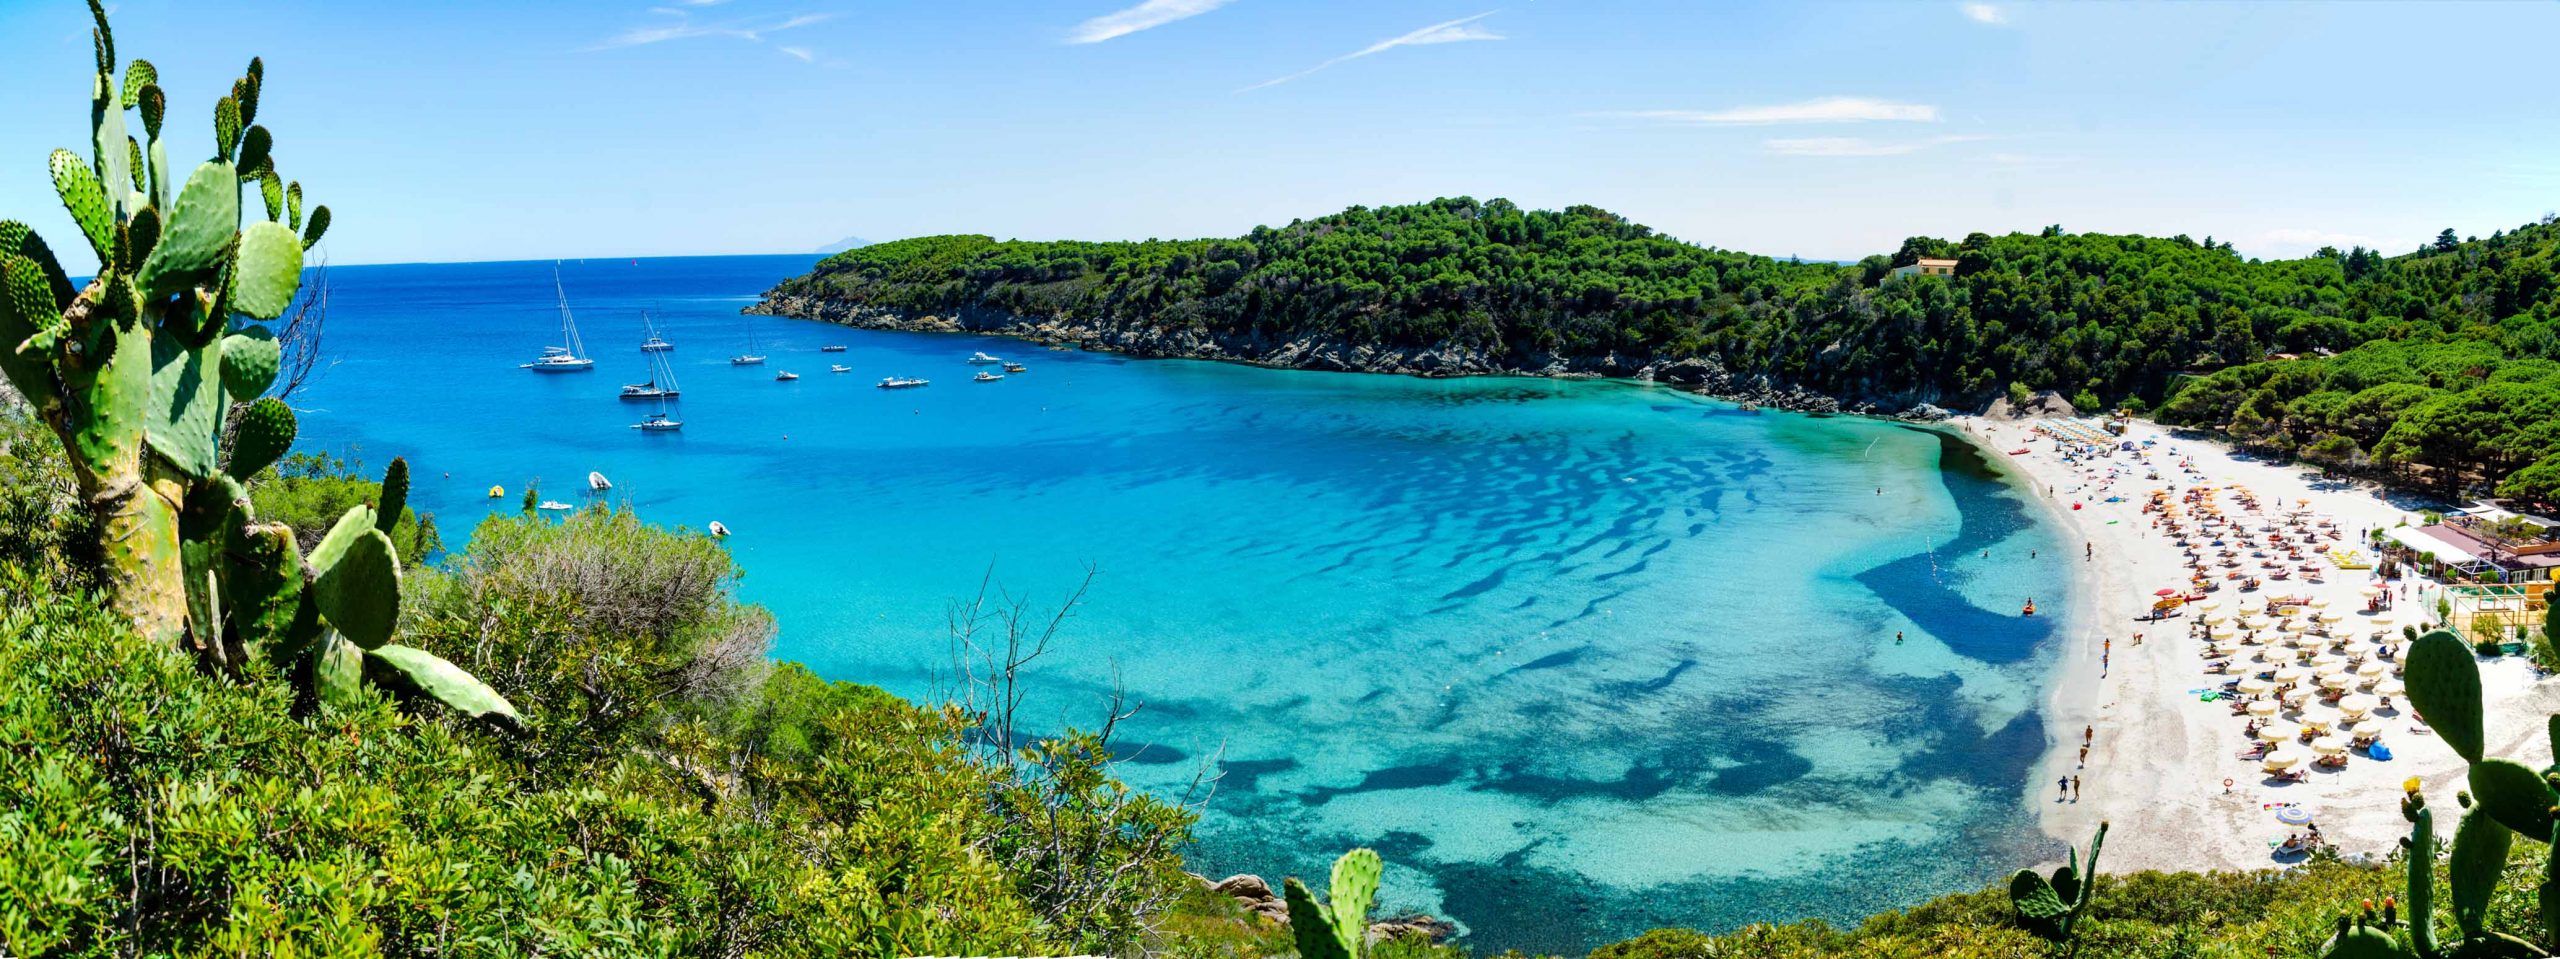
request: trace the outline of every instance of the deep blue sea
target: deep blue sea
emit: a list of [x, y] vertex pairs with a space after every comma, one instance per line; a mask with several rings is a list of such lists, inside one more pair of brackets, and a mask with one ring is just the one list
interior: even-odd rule
[[[2023, 786], [2046, 741], [2038, 709], [2054, 656], [2053, 618], [2015, 615], [2025, 597], [2063, 609], [2069, 566], [2033, 504], [1966, 445], [1926, 430], [1853, 418], [1760, 414], [1645, 384], [1517, 379], [1422, 380], [1060, 352], [1004, 339], [867, 332], [738, 312], [815, 256], [575, 260], [558, 265], [596, 371], [546, 376], [517, 368], [558, 337], [551, 262], [332, 268], [325, 371], [303, 396], [303, 448], [354, 449], [372, 468], [405, 454], [416, 472], [412, 504], [434, 512], [452, 548], [487, 511], [516, 509], [525, 483], [574, 503], [593, 469], [651, 521], [731, 527], [743, 595], [778, 615], [778, 656], [919, 698], [950, 687], [947, 610], [987, 576], [1036, 604], [1056, 604], [1090, 566], [1100, 572], [1053, 652], [1035, 664], [1026, 721], [1038, 730], [1099, 723], [1115, 682], [1145, 708], [1125, 725], [1125, 779], [1173, 793], [1204, 769], [1219, 779], [1189, 856], [1196, 872], [1318, 875], [1341, 849], [1370, 844], [1387, 856], [1386, 905], [1456, 918], [1482, 947], [1575, 952], [1655, 926], [1857, 916], [1988, 881], [2042, 854]], [[646, 377], [640, 311], [676, 346], [682, 432], [644, 435], [616, 386]], [[1030, 366], [999, 383], [972, 383], [966, 357], [980, 349]], [[771, 363], [731, 368], [751, 333]], [[921, 390], [874, 389], [890, 374], [932, 378]]]

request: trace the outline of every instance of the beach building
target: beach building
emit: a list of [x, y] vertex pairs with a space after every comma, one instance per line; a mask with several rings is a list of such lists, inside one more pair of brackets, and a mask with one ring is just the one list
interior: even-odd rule
[[1917, 275], [1953, 277], [1958, 261], [1953, 259], [1929, 258], [1924, 257], [1912, 264], [1894, 268], [1887, 276], [1892, 277]]

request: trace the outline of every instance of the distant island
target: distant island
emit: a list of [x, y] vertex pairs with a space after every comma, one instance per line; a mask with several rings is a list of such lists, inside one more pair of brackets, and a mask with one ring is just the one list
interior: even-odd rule
[[813, 252], [824, 254], [833, 254], [865, 247], [872, 245], [872, 241], [855, 236], [847, 236], [835, 242], [821, 246]]
[[2290, 453], [2339, 469], [2452, 492], [2475, 480], [2528, 500], [2560, 500], [2560, 338], [2554, 333], [2556, 229], [2548, 219], [2478, 240], [2445, 233], [2427, 247], [2394, 257], [2360, 247], [2288, 260], [2250, 260], [2216, 239], [2040, 232], [1906, 240], [1898, 250], [1844, 265], [1778, 259], [1688, 244], [1591, 205], [1544, 212], [1462, 197], [1345, 212], [1220, 239], [1037, 243], [958, 234], [897, 240], [839, 253], [769, 291], [748, 311], [899, 330], [991, 332], [1145, 356], [1207, 358], [1297, 368], [1440, 375], [1509, 374], [1646, 377], [1775, 407], [1936, 417], [1944, 411], [2050, 390], [2079, 407], [2153, 412], [2163, 422], [2214, 428], [2249, 446]]

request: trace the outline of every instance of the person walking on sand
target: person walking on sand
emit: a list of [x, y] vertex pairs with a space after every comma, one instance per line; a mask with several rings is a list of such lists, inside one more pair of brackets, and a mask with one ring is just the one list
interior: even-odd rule
[[2094, 725], [2084, 726], [2084, 746], [2088, 745], [2094, 741]]
[[2057, 801], [2063, 801], [2068, 799], [2069, 795], [2070, 781], [2070, 777], [2066, 776], [2058, 779], [2058, 794]]
[[2079, 749], [2078, 763], [2080, 768], [2085, 768], [2086, 762], [2090, 746], [2084, 745]]
[[2076, 803], [2080, 799], [2082, 794], [2081, 785], [2081, 777], [2076, 775], [2071, 778], [2072, 801]]

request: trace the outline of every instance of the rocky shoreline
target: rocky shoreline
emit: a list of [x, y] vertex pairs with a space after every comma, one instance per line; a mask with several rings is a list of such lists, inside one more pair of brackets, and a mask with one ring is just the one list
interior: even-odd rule
[[741, 312], [820, 321], [866, 329], [928, 333], [965, 333], [1013, 337], [1045, 345], [1124, 354], [1144, 358], [1185, 358], [1304, 370], [1381, 373], [1428, 377], [1508, 375], [1560, 378], [1623, 378], [1665, 383], [1692, 393], [1766, 409], [1806, 413], [1868, 415], [1914, 422], [1938, 422], [1953, 414], [1929, 402], [1914, 402], [1897, 409], [1870, 401], [1852, 401], [1755, 376], [1737, 376], [1712, 359], [1693, 357], [1670, 361], [1615, 356], [1531, 356], [1526, 364], [1496, 359], [1479, 349], [1445, 344], [1421, 348], [1390, 348], [1312, 339], [1269, 341], [1256, 337], [1221, 336], [1198, 330], [1170, 330], [1140, 323], [1101, 323], [1023, 316], [1001, 311], [968, 308], [935, 314], [917, 314], [774, 290]]

